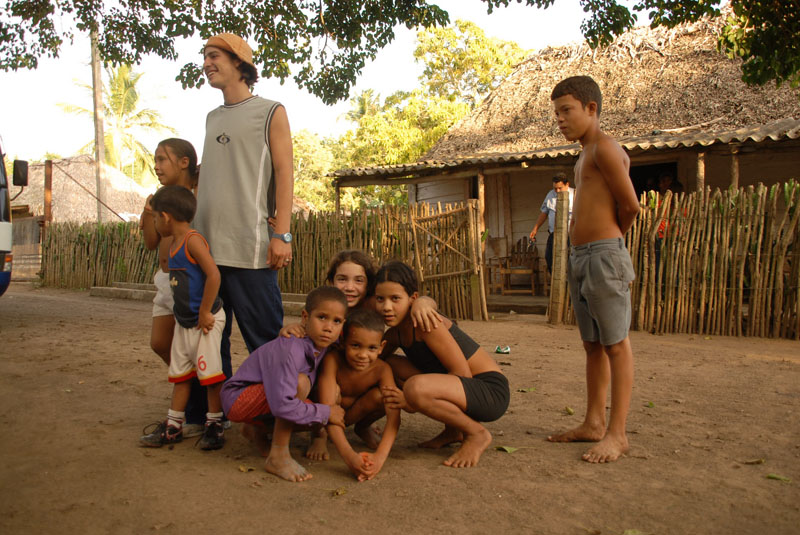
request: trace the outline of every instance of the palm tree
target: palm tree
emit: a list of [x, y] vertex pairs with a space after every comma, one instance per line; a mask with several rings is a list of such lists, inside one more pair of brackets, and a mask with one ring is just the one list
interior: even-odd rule
[[[140, 109], [140, 96], [137, 86], [142, 74], [134, 72], [130, 65], [122, 64], [115, 68], [106, 68], [108, 81], [103, 83], [103, 94], [105, 122], [104, 132], [106, 164], [126, 173], [141, 184], [154, 181], [153, 156], [144, 144], [137, 139], [142, 133], [150, 131], [165, 131], [175, 134], [176, 130], [161, 123], [160, 113], [152, 109]], [[79, 106], [62, 103], [58, 105], [67, 112], [93, 117], [92, 111]], [[91, 141], [79, 150], [84, 153], [93, 151], [95, 141]], [[91, 86], [84, 83], [77, 83], [91, 92]]]
[[372, 89], [367, 89], [358, 93], [350, 99], [352, 109], [344, 115], [347, 119], [355, 123], [359, 123], [360, 119], [365, 116], [374, 114], [380, 111], [380, 96]]

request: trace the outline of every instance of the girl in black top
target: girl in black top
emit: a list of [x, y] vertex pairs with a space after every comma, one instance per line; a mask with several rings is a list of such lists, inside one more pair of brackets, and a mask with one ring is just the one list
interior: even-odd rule
[[[491, 356], [447, 318], [443, 318], [443, 327], [427, 332], [413, 324], [408, 311], [419, 294], [415, 273], [402, 262], [393, 261], [382, 266], [375, 277], [377, 283], [375, 293], [377, 309], [389, 328], [384, 337], [386, 341], [384, 356], [393, 369], [398, 383], [403, 389], [390, 387], [383, 389], [384, 402], [388, 408], [400, 408], [410, 412], [418, 411], [445, 424], [445, 429], [431, 440], [421, 443], [419, 447], [440, 448], [455, 442], [462, 442], [460, 449], [443, 462], [450, 467], [476, 466], [481, 455], [492, 441], [491, 433], [479, 422], [496, 420], [506, 412], [510, 396], [508, 382]], [[401, 357], [393, 354], [397, 347], [402, 348], [407, 356]]]

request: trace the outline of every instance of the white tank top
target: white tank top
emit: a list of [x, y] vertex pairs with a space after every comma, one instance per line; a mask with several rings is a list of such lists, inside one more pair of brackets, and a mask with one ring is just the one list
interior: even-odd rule
[[272, 160], [269, 145], [269, 126], [275, 110], [280, 103], [254, 96], [244, 101], [230, 106], [224, 105], [212, 110], [207, 117], [205, 138], [202, 157], [197, 198], [197, 211], [193, 225], [208, 241], [212, 255], [217, 265], [253, 269], [266, 268], [267, 248], [269, 241], [268, 216], [274, 215], [275, 207]]

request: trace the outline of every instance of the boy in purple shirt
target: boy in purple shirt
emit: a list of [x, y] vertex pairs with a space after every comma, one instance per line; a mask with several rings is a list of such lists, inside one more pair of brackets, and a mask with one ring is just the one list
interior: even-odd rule
[[292, 458], [289, 449], [289, 442], [295, 425], [328, 424], [344, 426], [344, 411], [341, 406], [312, 403], [307, 398], [316, 377], [317, 369], [328, 347], [338, 340], [345, 318], [347, 307], [345, 295], [336, 287], [324, 286], [311, 291], [308, 295], [301, 315], [306, 334], [303, 338], [289, 338], [279, 337], [255, 350], [242, 364], [236, 372], [222, 387], [221, 398], [223, 408], [229, 420], [263, 427], [264, 416], [272, 415], [275, 419], [272, 441], [265, 464], [266, 471], [290, 481], [305, 481], [313, 476]]

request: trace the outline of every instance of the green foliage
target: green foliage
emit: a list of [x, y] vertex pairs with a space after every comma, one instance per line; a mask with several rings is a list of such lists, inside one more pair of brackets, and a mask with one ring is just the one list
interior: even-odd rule
[[[155, 183], [156, 179], [153, 168], [154, 162], [152, 152], [137, 138], [146, 132], [153, 131], [163, 131], [175, 134], [176, 130], [162, 124], [160, 115], [156, 110], [140, 107], [140, 96], [137, 86], [143, 74], [133, 72], [130, 65], [120, 65], [115, 68], [106, 68], [106, 80], [103, 84], [105, 163], [127, 174], [143, 185]], [[61, 108], [68, 112], [93, 118], [93, 110], [70, 104], [61, 103]], [[80, 149], [81, 152], [94, 153], [94, 139]], [[87, 89], [91, 99], [92, 87], [87, 84], [78, 84]]]
[[[225, 31], [239, 34], [254, 46], [254, 59], [263, 77], [277, 78], [283, 82], [292, 74], [296, 83], [330, 104], [347, 97], [356, 77], [377, 52], [394, 39], [394, 27], [401, 24], [409, 28], [445, 24], [449, 19], [445, 11], [422, 0], [319, 1], [315, 0], [230, 0], [223, 2], [196, 0], [141, 0], [129, 2], [104, 2], [100, 0], [73, 0], [45, 1], [9, 0], [0, 11], [0, 69], [36, 68], [40, 57], [57, 57], [63, 43], [73, 40], [75, 29], [87, 33], [94, 27], [99, 31], [99, 53], [104, 62], [114, 64], [138, 64], [146, 54], [154, 54], [169, 60], [176, 60], [176, 40], [198, 35], [203, 38]], [[186, 88], [202, 85], [201, 66], [190, 62], [182, 68], [178, 78]], [[74, 28], [61, 21], [74, 20]]]
[[[730, 57], [742, 58], [743, 79], [746, 83], [762, 85], [773, 80], [779, 85], [786, 81], [796, 88], [800, 83], [800, 2], [796, 0], [775, 1], [771, 0], [751, 0], [745, 2], [739, 1], [729, 2], [733, 13], [727, 19], [719, 40], [719, 48]], [[706, 15], [715, 16], [720, 14], [720, 0], [641, 0], [633, 9], [638, 11], [650, 10], [651, 26], [663, 25], [671, 27], [683, 22], [693, 22]]]
[[487, 37], [481, 28], [472, 22], [457, 20], [454, 25], [443, 28], [433, 28], [417, 32], [417, 46], [414, 52], [415, 60], [424, 62], [425, 68], [420, 79], [429, 94], [451, 99], [465, 101], [473, 108], [510, 73], [516, 65], [522, 61], [528, 53], [514, 42]]
[[[800, 86], [800, 2], [796, 0], [750, 0], [728, 2], [734, 14], [728, 18], [719, 40], [720, 49], [730, 56], [742, 59], [743, 80], [747, 83], [762, 85], [773, 80], [778, 84], [788, 82], [795, 87]], [[615, 0], [581, 0], [584, 10], [590, 15], [581, 25], [582, 32], [592, 46], [600, 46], [610, 43], [614, 38], [636, 24], [637, 15]], [[684, 22], [693, 22], [705, 16], [719, 16], [722, 0], [638, 0], [632, 9], [638, 13], [648, 13], [652, 27], [662, 26], [673, 27]], [[555, 0], [524, 0], [526, 5], [544, 8], [550, 7]], [[496, 6], [506, 6], [513, 0], [484, 0], [488, 5], [489, 14]]]
[[[293, 140], [294, 164], [294, 194], [310, 204], [313, 209], [319, 211], [332, 211], [335, 206], [335, 192], [332, 186], [332, 179], [327, 176], [334, 167], [335, 155], [340, 145], [339, 140], [322, 139], [316, 134], [306, 130], [301, 130], [292, 136]], [[342, 193], [340, 200], [343, 207], [352, 209], [359, 206], [360, 202], [355, 195], [357, 191], [347, 188]]]
[[728, 17], [727, 22], [719, 41], [720, 47], [731, 57], [741, 57], [744, 61], [742, 68], [744, 81], [751, 84], [763, 84], [774, 79], [779, 86], [783, 82], [788, 82], [794, 87], [800, 86], [800, 3], [796, 0], [779, 2], [768, 1], [732, 2], [733, 16]]
[[360, 167], [409, 163], [417, 160], [458, 120], [468, 113], [469, 108], [464, 102], [456, 102], [446, 98], [424, 94], [420, 89], [408, 94], [395, 95], [395, 99], [389, 98], [379, 111], [368, 114], [361, 118], [355, 131], [343, 141], [348, 152], [351, 166]]
[[[400, 92], [392, 95], [377, 109], [362, 116], [356, 129], [348, 132], [340, 138], [342, 152], [346, 157], [346, 164], [340, 167], [363, 167], [409, 163], [416, 161], [458, 120], [468, 113], [470, 105], [443, 97], [425, 94], [421, 89], [410, 93]], [[382, 204], [404, 204], [408, 201], [404, 186], [367, 186], [359, 188], [361, 206], [376, 206]]]
[[[202, 39], [223, 31], [238, 33], [255, 46], [255, 63], [261, 67], [261, 76], [285, 81], [291, 75], [296, 83], [329, 104], [347, 98], [358, 74], [377, 53], [394, 39], [394, 27], [401, 24], [409, 28], [440, 26], [449, 23], [448, 12], [424, 0], [341, 0], [325, 2], [314, 0], [229, 0], [221, 3], [207, 0], [139, 0], [132, 2], [104, 2], [100, 0], [8, 0], [0, 10], [0, 69], [37, 68], [39, 57], [58, 57], [62, 45], [73, 40], [76, 31], [87, 33], [97, 27], [101, 59], [110, 64], [138, 64], [147, 53], [171, 60], [176, 60], [175, 41], [199, 35]], [[743, 79], [749, 83], [762, 84], [772, 80], [798, 85], [800, 69], [800, 7], [797, 0], [753, 0], [730, 2], [734, 11], [719, 42], [724, 52], [743, 59]], [[605, 45], [635, 24], [638, 16], [616, 0], [580, 0], [588, 16], [580, 26], [591, 46]], [[649, 13], [652, 26], [671, 26], [707, 15], [718, 15], [721, 0], [638, 0], [632, 11]], [[182, 68], [177, 78], [186, 88], [204, 84], [200, 65], [191, 62]], [[515, 0], [531, 7], [549, 8], [555, 0]], [[507, 6], [514, 0], [483, 0], [490, 15], [496, 7]]]

